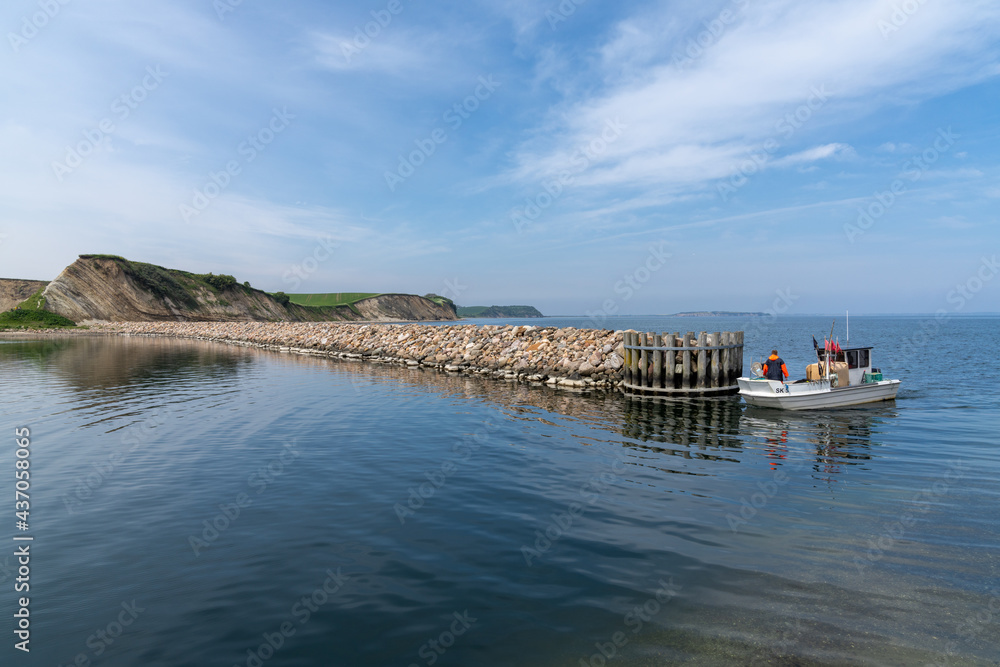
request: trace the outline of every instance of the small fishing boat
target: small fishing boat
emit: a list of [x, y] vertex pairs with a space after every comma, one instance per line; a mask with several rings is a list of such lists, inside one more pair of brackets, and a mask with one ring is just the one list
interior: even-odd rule
[[737, 379], [740, 394], [748, 405], [793, 410], [824, 409], [850, 406], [895, 399], [900, 384], [900, 380], [884, 379], [880, 369], [872, 367], [871, 346], [840, 347], [836, 342], [826, 341], [822, 350], [814, 340], [818, 363], [807, 365], [807, 378], [790, 383], [763, 378], [761, 363], [755, 362], [751, 368], [752, 377], [741, 377]]

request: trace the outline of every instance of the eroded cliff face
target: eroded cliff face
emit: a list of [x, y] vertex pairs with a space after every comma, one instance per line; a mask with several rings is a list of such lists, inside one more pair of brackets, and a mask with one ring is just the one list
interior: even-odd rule
[[61, 273], [44, 291], [45, 309], [80, 323], [91, 321], [126, 322], [131, 321], [226, 321], [290, 319], [286, 309], [264, 293], [238, 286], [224, 290], [214, 290], [182, 273], [162, 269], [145, 275], [132, 270], [132, 263], [106, 258], [80, 258]]
[[357, 303], [357, 312], [346, 306], [334, 308], [308, 308], [292, 304], [285, 306], [264, 292], [237, 284], [221, 289], [213, 288], [197, 275], [117, 258], [84, 256], [65, 269], [44, 291], [45, 309], [80, 323], [97, 322], [186, 321], [323, 321], [366, 320], [383, 321], [397, 319], [421, 320], [456, 319], [451, 310], [421, 297], [409, 295], [385, 295]]
[[4, 312], [13, 308], [33, 294], [44, 287], [47, 283], [43, 281], [21, 280], [11, 279], [0, 279], [0, 312]]
[[384, 294], [359, 301], [353, 304], [360, 314], [360, 319], [374, 321], [395, 321], [402, 320], [417, 321], [440, 320], [458, 320], [457, 316], [452, 308], [440, 305], [421, 296], [401, 294]]

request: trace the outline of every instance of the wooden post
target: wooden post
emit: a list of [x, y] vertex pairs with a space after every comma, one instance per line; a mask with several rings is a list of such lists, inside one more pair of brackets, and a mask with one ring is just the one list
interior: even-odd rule
[[[742, 366], [742, 357], [743, 351], [741, 347], [739, 347], [731, 351], [731, 376], [732, 384], [736, 384], [736, 379], [740, 374], [740, 369]], [[732, 335], [732, 342], [734, 345], [738, 345], [740, 341], [739, 332], [734, 332]]]
[[737, 378], [743, 376], [743, 370], [744, 366], [743, 357], [744, 333], [745, 332], [741, 331], [736, 333], [737, 339], [737, 343], [739, 344], [738, 365], [736, 369]]
[[[675, 387], [683, 387], [683, 352], [675, 350], [673, 359]], [[684, 347], [683, 338], [678, 331], [674, 335], [674, 346], [679, 347]]]
[[[639, 378], [638, 385], [642, 387], [649, 387], [648, 368], [648, 354], [646, 349], [641, 349], [639, 356]], [[648, 335], [644, 332], [639, 335], [639, 344], [645, 348], [648, 344]]]
[[[715, 364], [714, 351], [708, 349], [707, 354], [707, 367], [705, 388], [711, 388], [715, 386], [714, 369]], [[705, 342], [706, 346], [711, 347], [715, 345], [715, 335], [707, 332], [705, 335]]]
[[[653, 353], [653, 382], [652, 386], [656, 388], [663, 388], [663, 362], [664, 352], [661, 350], [655, 350]], [[663, 347], [663, 340], [661, 334], [655, 334], [654, 339], [654, 345], [657, 347]]]
[[[676, 387], [674, 379], [676, 375], [676, 350], [664, 351], [663, 361], [664, 373], [664, 388], [672, 388]], [[675, 336], [672, 334], [664, 334], [662, 341], [664, 347], [675, 347]]]
[[[737, 348], [731, 351], [730, 360], [730, 384], [736, 384], [736, 379], [741, 375], [740, 370], [742, 367], [742, 356], [743, 352], [742, 348]], [[740, 332], [733, 332], [731, 336], [731, 343], [735, 345], [740, 345]]]
[[[639, 355], [638, 351], [633, 350], [630, 362], [630, 366], [632, 378], [632, 384], [636, 386], [640, 386], [639, 369]], [[638, 345], [639, 337], [638, 333], [634, 332], [632, 334], [632, 345]]]
[[623, 363], [623, 377], [625, 384], [632, 385], [631, 370], [631, 357], [632, 351], [628, 348], [631, 344], [631, 333], [627, 331], [623, 333], [624, 356]]
[[[682, 367], [682, 387], [689, 390], [693, 385], [692, 373], [693, 369], [692, 364], [692, 352], [687, 349], [683, 350]], [[683, 348], [690, 348], [693, 337], [693, 332], [687, 332], [684, 337]]]
[[[712, 388], [718, 388], [723, 386], [720, 381], [721, 369], [721, 350], [713, 350], [711, 356], [711, 370], [710, 375]], [[722, 336], [721, 332], [714, 332], [712, 336], [714, 342], [710, 345], [718, 346], [722, 344]]]
[[[732, 384], [729, 380], [729, 350], [723, 350], [719, 355], [719, 363], [722, 367], [722, 378], [718, 381], [721, 382], [720, 387], [727, 387]], [[719, 342], [719, 345], [729, 345], [729, 339], [732, 334], [727, 331], [722, 331], [722, 338]]]
[[[702, 349], [697, 352], [697, 371], [698, 375], [697, 382], [697, 388], [702, 389], [707, 388], [708, 362], [708, 355], [706, 350]], [[697, 339], [699, 348], [704, 348], [707, 344], [707, 334], [704, 332], [700, 332]]]
[[[730, 358], [731, 363], [730, 380], [731, 380], [730, 385], [736, 385], [736, 380], [740, 375], [740, 370], [742, 366], [742, 359], [743, 349], [738, 347], [738, 348], [732, 350]], [[739, 332], [733, 332], [731, 338], [732, 345], [738, 345], [740, 340], [740, 336]]]
[[[637, 386], [641, 386], [641, 378], [639, 374], [639, 367], [640, 352], [637, 350], [633, 350], [631, 361], [632, 377], [632, 383]], [[641, 345], [641, 338], [639, 333], [633, 331], [632, 336], [632, 344], [635, 346]]]

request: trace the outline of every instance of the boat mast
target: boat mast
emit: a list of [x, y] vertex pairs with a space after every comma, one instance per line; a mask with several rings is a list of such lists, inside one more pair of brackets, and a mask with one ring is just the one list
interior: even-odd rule
[[825, 343], [825, 352], [826, 376], [829, 381], [830, 378], [830, 355], [832, 354], [833, 342], [833, 333], [835, 325], [835, 319], [831, 327], [830, 337], [829, 344]]
[[846, 335], [845, 344], [849, 344], [849, 310], [846, 311]]

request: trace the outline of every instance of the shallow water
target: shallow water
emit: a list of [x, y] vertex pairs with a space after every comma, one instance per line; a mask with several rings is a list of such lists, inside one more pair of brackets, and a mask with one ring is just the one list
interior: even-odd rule
[[[190, 341], [85, 337], [0, 344], [1, 422], [11, 439], [5, 464], [13, 470], [13, 428], [31, 428], [31, 574], [32, 652], [15, 652], [10, 634], [0, 652], [4, 664], [70, 664], [79, 656], [99, 665], [500, 665], [993, 664], [1000, 659], [1000, 494], [998, 490], [996, 361], [981, 351], [996, 349], [999, 319], [949, 319], [936, 334], [947, 347], [948, 373], [941, 375], [942, 351], [933, 346], [893, 346], [925, 324], [920, 318], [852, 318], [853, 341], [875, 343], [876, 366], [904, 383], [895, 403], [803, 415], [748, 408], [737, 399], [669, 402], [590, 394], [395, 367], [294, 356]], [[785, 317], [777, 324], [648, 318], [607, 325], [661, 331], [747, 329], [747, 362], [776, 345], [797, 377], [829, 320]], [[3, 613], [14, 613], [11, 546], [0, 553]], [[3, 475], [5, 496], [13, 500], [12, 475]]]

